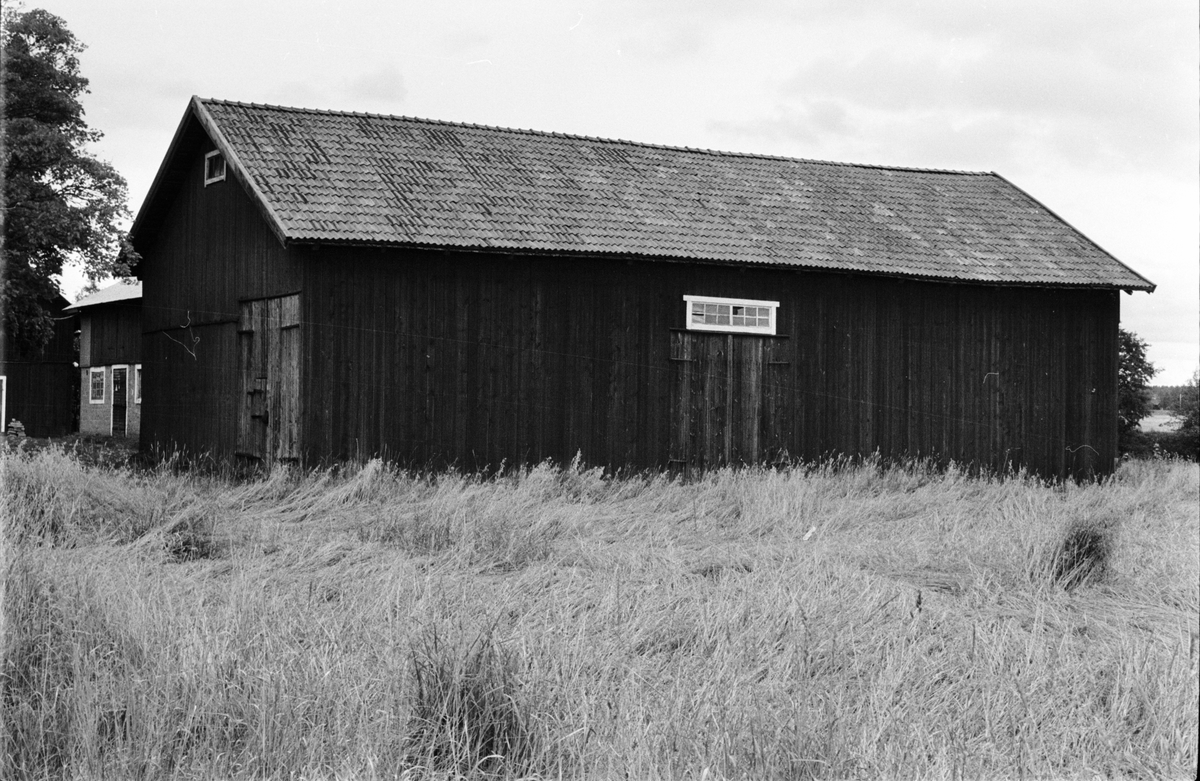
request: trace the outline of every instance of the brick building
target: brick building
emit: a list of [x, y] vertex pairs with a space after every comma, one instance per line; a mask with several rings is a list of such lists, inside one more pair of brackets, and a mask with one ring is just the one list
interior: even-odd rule
[[141, 283], [121, 281], [86, 297], [67, 309], [78, 313], [80, 320], [79, 349], [80, 398], [80, 433], [137, 438], [140, 432], [141, 410]]

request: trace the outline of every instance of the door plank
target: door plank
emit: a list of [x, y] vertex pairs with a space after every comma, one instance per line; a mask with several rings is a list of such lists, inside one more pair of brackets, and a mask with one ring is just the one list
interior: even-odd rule
[[777, 460], [783, 449], [789, 423], [785, 417], [788, 407], [786, 355], [776, 339], [750, 335], [676, 331], [670, 334], [671, 388], [671, 460], [673, 468], [684, 468], [689, 471], [716, 468], [726, 465], [747, 465]]

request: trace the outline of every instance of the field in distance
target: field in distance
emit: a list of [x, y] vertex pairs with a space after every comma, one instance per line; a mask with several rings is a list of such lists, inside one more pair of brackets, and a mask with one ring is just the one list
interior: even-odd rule
[[1155, 410], [1140, 421], [1138, 427], [1141, 431], [1152, 432], [1175, 431], [1179, 428], [1180, 420], [1175, 414], [1167, 410]]
[[3, 454], [4, 584], [2, 778], [683, 778], [1191, 778], [1196, 770], [1200, 660], [1200, 471], [1195, 463], [1166, 460], [1129, 462], [1103, 484], [1053, 486], [1028, 478], [989, 480], [923, 466], [834, 463], [811, 469], [720, 471], [688, 485], [659, 476], [608, 477], [597, 469], [540, 465], [498, 479], [456, 474], [412, 475], [378, 463], [304, 475], [281, 470], [248, 482], [170, 469], [140, 471], [94, 465], [54, 448]]

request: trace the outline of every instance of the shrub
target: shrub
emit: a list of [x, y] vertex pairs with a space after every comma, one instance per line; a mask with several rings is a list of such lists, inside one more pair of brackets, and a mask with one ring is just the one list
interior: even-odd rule
[[1145, 432], [1136, 429], [1121, 435], [1119, 439], [1119, 450], [1123, 456], [1134, 458], [1175, 457], [1191, 460], [1200, 460], [1200, 429], [1191, 428], [1174, 431], [1165, 431]]
[[1151, 432], [1151, 438], [1164, 454], [1194, 460], [1200, 459], [1200, 428], [1185, 428], [1177, 431], [1159, 432]]

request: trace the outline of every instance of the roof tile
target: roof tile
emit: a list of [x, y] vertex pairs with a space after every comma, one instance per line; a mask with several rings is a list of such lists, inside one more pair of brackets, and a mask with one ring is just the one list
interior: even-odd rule
[[1150, 284], [1018, 188], [996, 174], [856, 165], [698, 150], [399, 117], [321, 111], [203, 100], [198, 101], [278, 221], [283, 236], [299, 241], [362, 242], [692, 258], [717, 262], [758, 263], [980, 282], [1154, 289]]

